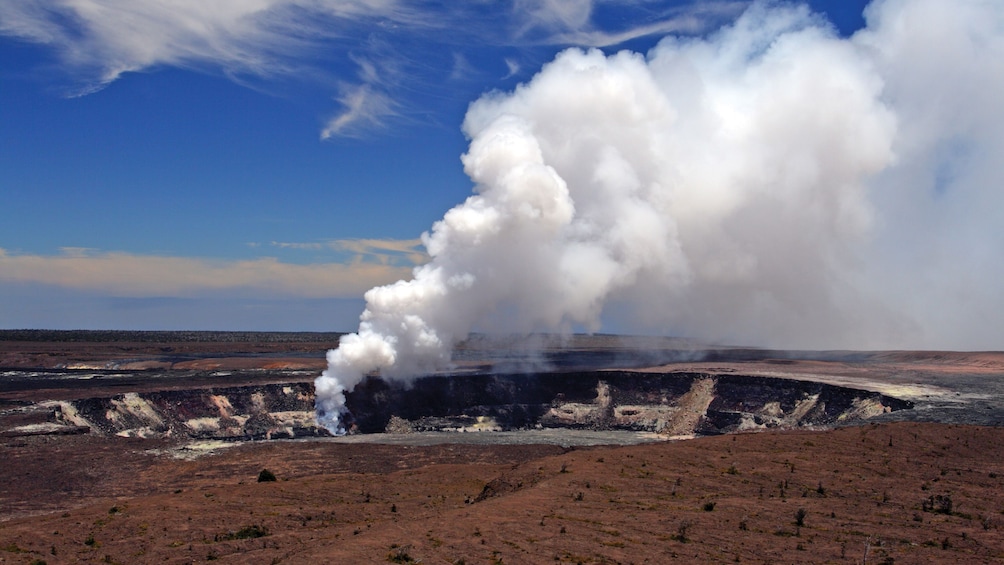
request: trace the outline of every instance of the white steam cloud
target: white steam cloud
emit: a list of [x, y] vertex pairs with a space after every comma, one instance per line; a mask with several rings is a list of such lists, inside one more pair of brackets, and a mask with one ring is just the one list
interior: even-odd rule
[[867, 27], [850, 38], [840, 38], [828, 23], [802, 6], [755, 4], [733, 24], [706, 38], [667, 38], [647, 54], [567, 50], [514, 92], [489, 94], [471, 105], [463, 127], [472, 144], [462, 160], [476, 193], [447, 213], [423, 238], [432, 261], [415, 269], [413, 279], [369, 290], [359, 329], [328, 354], [329, 369], [316, 381], [319, 421], [338, 431], [345, 395], [368, 373], [379, 370], [384, 377], [403, 378], [449, 365], [452, 345], [478, 326], [505, 331], [600, 329], [603, 321], [690, 337], [791, 348], [1000, 347], [1004, 329], [1004, 230], [1001, 223], [1004, 198], [1004, 3], [990, 1], [890, 0], [874, 2], [866, 11]]

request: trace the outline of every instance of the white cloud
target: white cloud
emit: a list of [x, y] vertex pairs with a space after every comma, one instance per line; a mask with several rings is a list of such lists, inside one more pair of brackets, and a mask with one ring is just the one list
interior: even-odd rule
[[387, 95], [377, 90], [370, 84], [345, 86], [343, 94], [337, 99], [344, 110], [329, 119], [319, 136], [322, 140], [337, 136], [344, 136], [368, 127], [378, 127], [383, 125], [385, 119], [398, 113], [395, 109], [396, 103]]
[[593, 0], [516, 0], [514, 10], [525, 17], [524, 27], [538, 26], [546, 28], [571, 29], [581, 29], [589, 23], [593, 7]]
[[287, 0], [147, 0], [139, 2], [122, 2], [115, 0], [29, 0], [0, 3], [0, 32], [53, 46], [68, 65], [98, 74], [94, 78], [98, 86], [113, 81], [123, 73], [157, 65], [196, 66], [207, 63], [237, 73], [269, 74], [286, 71], [287, 57], [299, 54], [313, 46], [313, 40], [354, 34], [351, 27], [361, 20], [377, 18], [411, 22], [415, 18], [396, 1], [350, 0], [339, 1]]
[[516, 75], [520, 71], [521, 67], [519, 63], [515, 60], [507, 57], [504, 61], [506, 65], [507, 69], [507, 74], [503, 76], [504, 80]]
[[[659, 36], [671, 33], [693, 34], [705, 32], [711, 27], [735, 19], [751, 2], [722, 0], [668, 5], [650, 0], [516, 0], [516, 13], [520, 16], [515, 31], [516, 37], [543, 44], [594, 47], [607, 47], [642, 37]], [[595, 16], [596, 11], [602, 10], [607, 5], [632, 13], [630, 17], [619, 18], [624, 27], [616, 28], [604, 27]]]
[[[0, 33], [52, 47], [72, 81], [71, 95], [84, 95], [100, 90], [125, 73], [166, 66], [220, 73], [237, 79], [291, 77], [341, 85], [336, 100], [342, 108], [322, 126], [321, 138], [356, 134], [405, 114], [408, 109], [400, 94], [409, 81], [429, 80], [424, 75], [434, 68], [435, 49], [455, 49], [444, 45], [487, 45], [491, 46], [562, 45], [604, 46], [640, 36], [677, 31], [703, 31], [708, 23], [737, 15], [734, 2], [696, 2], [680, 8], [653, 10], [650, 2], [637, 2], [650, 15], [640, 26], [606, 31], [593, 18], [594, 8], [605, 3], [588, 0], [545, 0], [460, 4], [433, 10], [428, 4], [391, 0], [19, 0], [0, 2]], [[471, 74], [461, 53], [449, 69], [461, 79]], [[398, 40], [408, 40], [410, 49], [400, 50]], [[519, 69], [509, 60], [510, 75]]]

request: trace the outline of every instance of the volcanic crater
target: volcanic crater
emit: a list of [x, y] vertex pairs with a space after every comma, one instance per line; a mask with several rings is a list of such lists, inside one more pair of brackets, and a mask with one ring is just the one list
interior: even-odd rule
[[[1004, 355], [995, 353], [911, 352], [794, 352], [696, 346], [677, 340], [607, 336], [539, 337], [519, 342], [474, 337], [456, 351], [454, 374], [434, 374], [405, 383], [370, 377], [347, 396], [349, 436], [332, 437], [314, 422], [313, 383], [337, 334], [253, 334], [109, 332], [0, 332], [0, 445], [11, 480], [0, 491], [0, 562], [189, 562], [207, 560], [258, 563], [321, 561], [384, 562], [663, 562], [681, 557], [702, 562], [839, 562], [870, 554], [872, 562], [999, 562], [1004, 559], [1004, 474], [999, 455], [1003, 441]], [[266, 467], [280, 478], [274, 488], [254, 483]]]

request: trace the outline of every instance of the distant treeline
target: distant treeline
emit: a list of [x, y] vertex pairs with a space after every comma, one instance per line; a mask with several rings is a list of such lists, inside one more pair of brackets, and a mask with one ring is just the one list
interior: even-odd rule
[[138, 331], [116, 330], [54, 330], [18, 329], [16, 330], [0, 330], [0, 341], [67, 342], [86, 342], [90, 343], [107, 342], [160, 343], [206, 342], [217, 343], [278, 343], [337, 342], [344, 333], [334, 332], [257, 332], [235, 331]]

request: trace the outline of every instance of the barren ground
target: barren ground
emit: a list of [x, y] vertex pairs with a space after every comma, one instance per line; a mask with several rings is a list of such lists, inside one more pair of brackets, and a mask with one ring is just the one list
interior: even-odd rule
[[[188, 563], [214, 560], [236, 563], [663, 563], [675, 560], [693, 563], [1004, 563], [1004, 432], [1000, 418], [1004, 355], [997, 353], [830, 353], [814, 355], [732, 350], [695, 360], [651, 364], [665, 370], [760, 373], [790, 378], [827, 380], [909, 397], [918, 407], [869, 424], [826, 431], [767, 432], [623, 446], [562, 447], [558, 445], [483, 443], [396, 444], [325, 439], [212, 445], [100, 436], [0, 434], [0, 451], [7, 480], [0, 489], [0, 563]], [[39, 400], [112, 394], [143, 387], [200, 386], [190, 379], [228, 380], [225, 374], [209, 377], [191, 371], [263, 368], [261, 380], [278, 379], [278, 368], [305, 369], [301, 381], [323, 366], [323, 352], [333, 343], [305, 336], [297, 341], [191, 342], [0, 340], [0, 366], [9, 369], [0, 386], [0, 425], [18, 426], [18, 405]], [[111, 381], [24, 385], [24, 371], [71, 366], [123, 369], [124, 377]], [[569, 363], [605, 351], [610, 359], [635, 359], [601, 336], [553, 346], [555, 363]], [[123, 368], [128, 363], [146, 363], [164, 377], [155, 382]], [[493, 356], [473, 345], [459, 356], [472, 367]], [[257, 482], [261, 469], [273, 471], [277, 482]]]

